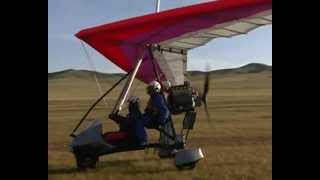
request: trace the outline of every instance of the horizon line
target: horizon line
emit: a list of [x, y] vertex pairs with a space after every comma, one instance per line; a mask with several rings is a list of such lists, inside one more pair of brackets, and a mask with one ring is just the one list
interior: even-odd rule
[[[53, 71], [49, 72], [48, 70], [48, 74], [61, 72], [64, 71], [72, 70], [79, 71], [87, 71], [99, 73], [106, 74], [124, 74], [127, 72], [110, 72], [112, 73], [98, 71], [87, 69], [67, 68], [69, 69], [64, 69], [56, 71]], [[252, 64], [257, 64], [264, 65], [272, 67], [272, 64], [259, 63], [253, 62], [251, 63], [249, 63], [235, 67], [230, 67], [226, 68], [216, 69], [208, 70], [210, 71], [214, 71], [225, 70], [238, 68]], [[186, 71], [188, 72], [192, 71], [205, 72], [209, 72], [207, 71], [200, 70], [194, 69], [190, 69]]]

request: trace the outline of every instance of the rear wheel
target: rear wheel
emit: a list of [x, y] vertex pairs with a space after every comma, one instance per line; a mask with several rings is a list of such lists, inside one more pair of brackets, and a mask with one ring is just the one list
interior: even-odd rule
[[77, 164], [77, 168], [80, 170], [86, 170], [88, 168], [96, 168], [96, 165], [99, 159], [99, 157], [97, 156], [80, 156], [76, 157]]

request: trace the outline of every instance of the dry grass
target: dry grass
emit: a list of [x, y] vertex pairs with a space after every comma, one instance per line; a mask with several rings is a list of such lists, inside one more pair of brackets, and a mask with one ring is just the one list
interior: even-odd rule
[[[196, 168], [191, 171], [179, 171], [175, 168], [173, 160], [160, 160], [151, 150], [147, 152], [141, 151], [114, 154], [103, 157], [96, 170], [81, 173], [76, 171], [73, 155], [68, 150], [68, 144], [71, 140], [69, 134], [75, 125], [91, 104], [99, 95], [94, 81], [89, 81], [78, 79], [57, 79], [48, 81], [48, 138], [48, 179], [92, 179], [96, 180], [119, 179], [203, 179], [232, 179], [247, 180], [256, 179], [260, 180], [272, 178], [272, 72], [221, 76], [217, 75], [212, 77], [211, 90], [208, 98], [212, 124], [209, 124], [205, 118], [203, 110], [199, 109], [197, 122], [189, 140], [188, 147], [201, 147], [206, 158], [199, 162]], [[100, 118], [104, 123], [104, 131], [115, 130], [116, 126], [106, 118], [119, 92], [118, 88], [108, 98], [108, 110], [102, 102], [90, 117]], [[146, 100], [143, 83], [139, 82], [134, 85], [134, 94]], [[193, 82], [196, 86], [201, 87], [202, 77], [192, 77]], [[103, 89], [107, 89], [115, 79], [103, 80]], [[152, 141], [157, 139], [157, 132], [149, 131]], [[177, 117], [175, 123], [177, 128], [181, 127], [181, 117]]]

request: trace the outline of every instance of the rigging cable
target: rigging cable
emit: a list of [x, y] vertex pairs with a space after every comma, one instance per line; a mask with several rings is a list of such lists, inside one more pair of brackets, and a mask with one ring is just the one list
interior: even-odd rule
[[128, 77], [129, 73], [125, 75], [119, 80], [109, 89], [99, 98], [95, 101], [89, 109], [84, 115], [76, 126], [73, 130], [71, 134], [70, 135], [71, 137], [75, 137], [76, 135], [74, 134], [79, 127], [86, 118], [88, 115], [97, 104], [108, 94], [117, 86], [121, 83], [121, 81]]
[[[97, 71], [96, 67], [95, 67], [93, 62], [86, 48], [84, 43], [82, 42], [84, 41], [80, 41], [86, 55], [88, 62], [88, 64], [92, 67], [90, 68], [94, 71], [93, 75], [97, 86], [100, 94], [100, 97], [103, 93], [101, 86], [96, 75]], [[108, 107], [108, 105], [104, 97], [103, 99], [104, 103], [106, 107], [107, 109]]]

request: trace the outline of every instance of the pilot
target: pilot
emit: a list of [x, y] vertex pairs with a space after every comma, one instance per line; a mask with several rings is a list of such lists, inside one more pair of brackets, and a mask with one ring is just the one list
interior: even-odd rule
[[161, 87], [160, 83], [156, 81], [152, 81], [148, 86], [147, 89], [147, 93], [150, 97], [150, 98], [144, 112], [143, 117], [145, 125], [145, 127], [150, 128], [156, 128], [160, 125], [162, 125], [166, 123], [170, 115], [170, 112], [168, 108], [165, 100], [164, 97], [161, 92]]
[[147, 139], [147, 134], [144, 127], [148, 128], [149, 129], [157, 129], [160, 125], [164, 125], [168, 120], [170, 115], [170, 112], [166, 104], [164, 97], [161, 92], [161, 87], [160, 83], [156, 81], [152, 81], [147, 87], [147, 93], [150, 97], [146, 107], [143, 114], [142, 115], [142, 121], [136, 121], [136, 129], [137, 136], [140, 141], [139, 145], [145, 145], [148, 143]]
[[139, 145], [147, 145], [148, 141], [147, 133], [146, 132], [145, 127], [149, 129], [157, 129], [160, 125], [164, 125], [167, 122], [170, 115], [170, 112], [166, 104], [164, 97], [161, 93], [161, 87], [160, 83], [156, 81], [152, 81], [147, 87], [147, 92], [150, 97], [146, 108], [143, 114], [140, 113], [139, 106], [139, 99], [135, 97], [129, 98], [129, 113], [127, 117], [123, 117], [117, 114], [110, 114], [108, 118], [115, 120], [120, 126], [120, 131], [129, 131], [134, 132]]

